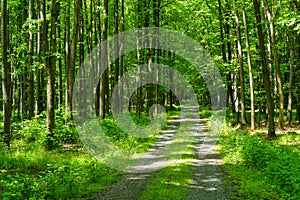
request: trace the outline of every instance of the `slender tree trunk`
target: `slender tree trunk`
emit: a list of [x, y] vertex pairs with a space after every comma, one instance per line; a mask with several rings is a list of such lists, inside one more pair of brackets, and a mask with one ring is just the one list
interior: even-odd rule
[[71, 93], [70, 89], [70, 85], [71, 85], [69, 76], [70, 76], [70, 36], [70, 32], [71, 28], [70, 23], [70, 6], [71, 8], [70, 0], [67, 1], [66, 15], [66, 19], [65, 38], [65, 63], [66, 81], [66, 85], [65, 106], [65, 111], [67, 114], [66, 123], [69, 121], [70, 117], [68, 111], [69, 113], [71, 109], [70, 100], [70, 93]]
[[[296, 120], [299, 121], [299, 125], [300, 123], [300, 63], [299, 59], [298, 59], [297, 67], [296, 82], [297, 80], [297, 109]], [[299, 47], [296, 48], [297, 56], [299, 58], [300, 57], [300, 45], [297, 46]], [[298, 44], [300, 44], [300, 36], [298, 35], [296, 40], [297, 44]]]
[[292, 95], [293, 83], [293, 78], [294, 72], [293, 74], [294, 58], [294, 40], [293, 33], [290, 33], [289, 42], [290, 40], [289, 61], [290, 68], [289, 77], [289, 81], [288, 98], [288, 110], [287, 115], [288, 125], [291, 125], [292, 119], [292, 99], [293, 93]]
[[236, 28], [237, 38], [238, 51], [239, 65], [240, 74], [241, 100], [241, 116], [242, 124], [245, 125], [246, 123], [246, 117], [245, 98], [245, 93], [244, 74], [243, 59], [242, 50], [241, 35], [239, 18], [236, 6], [236, 2], [237, 1], [233, 0], [234, 11], [235, 15]]
[[8, 40], [9, 42], [8, 35], [8, 31], [7, 27], [8, 23], [7, 2], [6, 0], [2, 0], [1, 13], [2, 13], [1, 20], [1, 33], [2, 61], [2, 81], [3, 103], [3, 112], [4, 132], [3, 130], [4, 141], [8, 147], [10, 147], [11, 133], [11, 113], [12, 109], [11, 104], [11, 70], [10, 66], [8, 62], [8, 54], [7, 56], [8, 48]]
[[[107, 82], [108, 82], [107, 77], [107, 69], [102, 76], [100, 82], [100, 118], [103, 119], [105, 118], [106, 107], [107, 95], [109, 94], [106, 94], [108, 85]], [[105, 41], [107, 40], [108, 28], [108, 0], [103, 0], [103, 4], [104, 12], [103, 19], [102, 36], [102, 40]], [[108, 64], [107, 61], [108, 52], [107, 51], [107, 46], [103, 46], [102, 44], [101, 55], [101, 67], [106, 68]]]
[[[137, 11], [138, 11], [137, 20], [138, 21], [137, 28], [139, 29], [137, 33], [137, 54], [136, 54], [138, 69], [138, 74], [140, 71], [141, 57], [142, 51], [138, 49], [141, 47], [142, 43], [142, 29], [141, 31], [143, 19], [142, 10], [142, 1], [140, 0], [138, 0]], [[142, 79], [141, 81], [141, 76], [137, 76], [136, 79], [136, 88], [137, 88], [135, 104], [136, 112], [140, 116], [142, 104], [142, 97], [143, 91], [141, 85]]]
[[235, 111], [235, 106], [233, 94], [233, 87], [232, 89], [233, 82], [232, 77], [231, 70], [229, 67], [232, 63], [231, 64], [232, 58], [232, 52], [230, 39], [230, 16], [229, 14], [230, 10], [230, 6], [228, 2], [228, 0], [226, 0], [226, 5], [227, 9], [225, 15], [225, 21], [226, 19], [225, 28], [225, 35], [227, 39], [227, 44], [226, 42], [227, 50], [227, 69], [228, 67], [227, 74], [227, 90], [228, 104], [230, 108], [232, 115]]
[[66, 86], [67, 90], [66, 101], [66, 115], [67, 113], [66, 122], [67, 125], [70, 120], [72, 120], [72, 101], [73, 89], [73, 85], [75, 81], [75, 73], [76, 55], [77, 45], [79, 33], [79, 28], [81, 12], [81, 0], [75, 0], [74, 14], [74, 18], [73, 31], [72, 40], [69, 57], [69, 65], [65, 65], [68, 67], [66, 71], [67, 77], [67, 82]]
[[263, 0], [265, 9], [267, 14], [268, 21], [269, 21], [270, 30], [271, 48], [273, 57], [274, 55], [274, 60], [276, 69], [276, 73], [277, 85], [280, 98], [280, 102], [279, 121], [278, 126], [279, 130], [283, 130], [284, 128], [284, 96], [282, 80], [281, 76], [281, 72], [277, 50], [277, 42], [275, 34], [275, 30], [274, 19], [275, 15], [274, 10], [274, 2], [273, 0], [272, 7], [272, 12], [270, 9], [266, 0]]
[[263, 98], [261, 94], [261, 79], [259, 75], [258, 80], [258, 86], [259, 106], [258, 110], [257, 123], [257, 124], [260, 129], [261, 124], [260, 121], [261, 121], [262, 105], [262, 98]]
[[[160, 21], [159, 22], [160, 14], [160, 0], [153, 0], [153, 23], [154, 27], [159, 27]], [[160, 55], [161, 53], [159, 40], [158, 42], [154, 36], [153, 41], [153, 54], [156, 59], [156, 63], [159, 64], [160, 62]], [[156, 83], [155, 87], [156, 93], [156, 103], [158, 106], [159, 102], [159, 86], [158, 82], [162, 73], [158, 67], [158, 71], [156, 75]], [[155, 111], [156, 115], [158, 113], [157, 106]], [[156, 32], [153, 34], [159, 34], [159, 33], [157, 29]]]
[[[46, 113], [47, 123], [48, 134], [50, 137], [54, 137], [55, 119], [55, 82], [56, 60], [56, 56], [52, 55], [57, 52], [56, 51], [56, 25], [58, 17], [59, 11], [59, 3], [54, 0], [52, 0], [51, 21], [50, 43], [50, 50], [51, 56], [48, 57], [50, 58], [46, 58], [47, 62], [45, 66], [46, 67], [47, 85], [47, 115]], [[44, 12], [44, 17], [46, 16], [46, 12]], [[46, 11], [45, 7], [43, 11]], [[50, 149], [51, 147], [51, 143], [49, 147]]]
[[[300, 58], [299, 60], [300, 56], [300, 36], [298, 33], [296, 36], [296, 44], [298, 44], [295, 48], [295, 57], [299, 59], [294, 59], [297, 60], [296, 66], [297, 64], [296, 74], [297, 98], [296, 117], [296, 121], [298, 121], [300, 125]], [[297, 0], [293, 0], [294, 11], [299, 12], [299, 5]]]
[[255, 13], [256, 20], [256, 24], [258, 31], [259, 44], [260, 54], [262, 60], [262, 64], [264, 80], [264, 84], [266, 92], [267, 97], [268, 117], [268, 136], [270, 137], [274, 137], [276, 136], [275, 132], [274, 119], [274, 102], [273, 98], [271, 94], [270, 81], [270, 74], [269, 70], [267, 66], [265, 48], [263, 30], [261, 22], [261, 17], [260, 8], [259, 4], [257, 0], [253, 0], [254, 9]]
[[[85, 15], [87, 14], [83, 11], [80, 18], [80, 30], [79, 34], [80, 48], [79, 50], [80, 54], [79, 59], [79, 67], [84, 61], [85, 50], [84, 45], [84, 35], [86, 34], [85, 31], [86, 30], [84, 22], [84, 13]], [[83, 105], [83, 107], [86, 107], [86, 98], [83, 98], [87, 95], [86, 88], [87, 88], [86, 83], [87, 80], [80, 80], [80, 88], [81, 86], [80, 92], [79, 90], [81, 96], [80, 101], [81, 105]], [[86, 117], [87, 115], [87, 111], [85, 110], [81, 110], [80, 112], [82, 116]], [[85, 69], [81, 68], [79, 69], [82, 70], [83, 76], [84, 78], [85, 76]], [[82, 2], [81, 1], [81, 5], [80, 6], [82, 10], [83, 8]]]
[[[63, 103], [63, 75], [62, 62], [62, 58], [59, 58], [59, 78], [58, 95], [59, 93], [58, 98], [58, 106], [59, 110], [61, 110]], [[62, 46], [61, 41], [64, 41], [61, 39], [60, 38], [60, 42], [58, 46], [58, 50], [59, 54], [62, 54]], [[58, 37], [61, 38], [62, 38], [61, 32], [60, 19], [58, 22], [59, 26], [58, 27]]]
[[[118, 84], [119, 78], [119, 61], [120, 63], [119, 54], [119, 41], [117, 38], [114, 42], [114, 52], [115, 56], [116, 60], [115, 58], [114, 68], [114, 82], [113, 86], [115, 86]], [[114, 35], [117, 35], [119, 32], [119, 0], [115, 0], [114, 7]], [[120, 96], [120, 91], [117, 91], [118, 95], [118, 97], [114, 99], [115, 107], [116, 111], [118, 112], [120, 111], [119, 107], [120, 108], [119, 102]]]
[[[41, 112], [41, 108], [40, 103], [41, 105], [41, 82], [40, 69], [38, 66], [36, 69], [36, 96], [35, 107], [35, 111], [36, 115], [39, 115]], [[41, 54], [41, 38], [42, 26], [40, 25], [38, 25], [39, 32], [37, 34], [37, 50], [36, 48], [38, 62], [40, 62]], [[41, 6], [41, 1], [38, 1], [38, 19], [41, 20], [41, 15], [42, 17], [41, 11], [42, 13]]]
[[[47, 118], [46, 122], [47, 126], [47, 131], [52, 134], [54, 127], [52, 115], [51, 102], [51, 97], [49, 101], [48, 100], [48, 96], [52, 94], [48, 93], [48, 91], [52, 93], [51, 89], [52, 89], [50, 85], [51, 83], [51, 78], [49, 72], [51, 72], [50, 66], [50, 62], [49, 57], [45, 56], [44, 60], [44, 64], [47, 72], [47, 111], [46, 118]], [[40, 2], [41, 6], [41, 12], [42, 30], [42, 41], [43, 53], [45, 54], [49, 53], [48, 38], [47, 39], [48, 33], [48, 26], [46, 16], [46, 0], [43, 0]], [[48, 83], [50, 87], [48, 89]]]
[[[121, 35], [120, 42], [120, 73], [120, 77], [122, 77], [124, 72], [124, 57], [125, 59], [124, 50], [124, 35]], [[124, 15], [125, 15], [124, 10], [124, 0], [120, 0], [121, 11], [120, 22], [120, 30], [122, 34], [125, 30], [125, 26]], [[120, 105], [123, 105], [123, 92], [124, 94], [123, 86], [121, 86], [120, 95], [121, 96], [120, 101]], [[121, 111], [123, 111], [122, 109]]]
[[246, 42], [247, 56], [247, 60], [249, 71], [250, 92], [251, 100], [251, 129], [254, 130], [255, 128], [255, 104], [254, 87], [254, 82], [252, 70], [252, 65], [250, 47], [249, 36], [248, 31], [248, 27], [247, 18], [245, 10], [245, 5], [243, 5], [243, 19], [245, 36]]
[[222, 43], [221, 47], [222, 51], [222, 57], [225, 65], [226, 61], [227, 63], [226, 52], [225, 44], [224, 40], [225, 42], [224, 38], [223, 25], [223, 20], [222, 7], [221, 0], [218, 0], [218, 11], [219, 15], [220, 29], [220, 35]]
[[[33, 117], [34, 115], [34, 81], [33, 70], [31, 70], [33, 67], [34, 46], [34, 35], [31, 29], [32, 29], [32, 23], [29, 23], [29, 59], [28, 66], [29, 70], [28, 75], [28, 103], [29, 119]], [[29, 0], [29, 20], [33, 20], [34, 18], [34, 0]]]

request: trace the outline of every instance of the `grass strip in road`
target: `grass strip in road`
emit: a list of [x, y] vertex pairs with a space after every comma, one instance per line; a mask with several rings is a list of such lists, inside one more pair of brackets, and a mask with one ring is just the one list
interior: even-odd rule
[[152, 179], [149, 185], [146, 189], [142, 194], [139, 199], [143, 200], [162, 199], [170, 199], [174, 200], [178, 199], [185, 199], [188, 194], [187, 186], [191, 184], [192, 177], [192, 173], [190, 169], [190, 165], [187, 161], [187, 163], [174, 164], [167, 167], [159, 171]]
[[141, 195], [139, 199], [143, 200], [152, 199], [183, 199], [187, 198], [188, 192], [187, 186], [188, 186], [192, 183], [192, 179], [191, 162], [194, 157], [194, 149], [192, 145], [191, 137], [189, 137], [190, 133], [186, 132], [190, 130], [188, 127], [191, 125], [191, 122], [183, 122], [180, 126], [173, 141], [168, 150], [165, 156], [168, 160], [172, 160], [176, 159], [176, 163], [168, 166], [158, 171], [151, 180], [149, 184]]

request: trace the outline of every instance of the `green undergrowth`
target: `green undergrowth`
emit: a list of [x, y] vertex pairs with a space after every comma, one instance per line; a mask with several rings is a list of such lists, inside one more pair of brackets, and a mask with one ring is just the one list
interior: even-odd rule
[[[46, 120], [43, 114], [39, 117], [21, 122], [12, 122], [12, 137], [11, 148], [9, 151], [2, 143], [0, 146], [0, 199], [56, 199], [79, 198], [105, 189], [113, 183], [118, 181], [119, 176], [124, 173], [108, 167], [96, 160], [82, 144], [74, 126], [66, 126], [64, 122], [64, 115], [57, 113], [56, 122], [55, 137], [51, 151], [47, 150], [47, 144], [49, 144], [49, 139], [46, 132]], [[107, 118], [101, 121], [101, 126], [105, 131], [107, 136], [112, 142], [116, 143], [125, 149], [129, 149], [139, 152], [145, 152], [155, 141], [156, 137], [144, 138], [136, 138], [125, 133], [120, 130], [112, 117], [108, 116]], [[137, 124], [141, 126], [146, 126], [151, 119], [145, 115], [138, 116], [132, 113], [132, 120]]]
[[[106, 190], [109, 185], [116, 182], [123, 173], [105, 166], [92, 156], [82, 144], [74, 126], [66, 126], [64, 122], [64, 114], [57, 113], [56, 122], [55, 137], [51, 151], [47, 150], [47, 146], [49, 142], [46, 131], [46, 121], [44, 113], [35, 119], [19, 122], [12, 122], [12, 137], [11, 148], [9, 151], [2, 142], [0, 145], [0, 199], [58, 199], [81, 198], [97, 192]], [[112, 116], [109, 116], [100, 122], [102, 129], [106, 132], [106, 136], [114, 143], [124, 149], [139, 152], [145, 152], [155, 142], [158, 135], [153, 134], [153, 137], [147, 138], [137, 138], [123, 132], [118, 126]], [[150, 121], [149, 116], [143, 114], [139, 116], [135, 114], [131, 114], [132, 120], [137, 124], [143, 127], [148, 125]], [[169, 117], [178, 113], [173, 112]]]
[[89, 154], [85, 154], [83, 150], [76, 152], [59, 152], [55, 151], [49, 152], [42, 149], [38, 149], [25, 152], [23, 151], [1, 153], [0, 158], [0, 199], [55, 199], [78, 198], [100, 190], [104, 190], [109, 185], [117, 181], [120, 174], [118, 171], [111, 169], [100, 163]]
[[300, 135], [295, 133], [291, 133], [279, 135], [276, 139], [272, 140], [267, 139], [265, 136], [256, 134], [251, 135], [247, 132], [228, 130], [226, 133], [222, 134], [219, 142], [221, 154], [223, 158], [225, 169], [227, 175], [228, 181], [233, 183], [233, 188], [235, 195], [234, 199], [300, 199]]

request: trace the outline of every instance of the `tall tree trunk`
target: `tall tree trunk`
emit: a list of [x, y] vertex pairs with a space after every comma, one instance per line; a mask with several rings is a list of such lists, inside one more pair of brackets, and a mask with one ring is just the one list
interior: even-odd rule
[[75, 0], [74, 15], [73, 33], [72, 37], [72, 41], [70, 50], [69, 65], [66, 66], [68, 67], [66, 71], [67, 77], [67, 82], [66, 86], [67, 90], [66, 101], [66, 115], [67, 113], [66, 122], [67, 125], [70, 120], [72, 120], [72, 104], [73, 86], [75, 79], [75, 73], [76, 55], [77, 45], [79, 33], [79, 28], [81, 12], [81, 0]]
[[[297, 65], [296, 73], [296, 77], [297, 95], [297, 99], [296, 116], [296, 121], [298, 121], [300, 125], [300, 58], [299, 60], [300, 56], [300, 36], [298, 33], [296, 36], [296, 44], [298, 44], [296, 48], [295, 46], [295, 57], [299, 58], [294, 60], [297, 60], [296, 66]], [[293, 0], [294, 8], [295, 11], [298, 12], [299, 12], [299, 5], [297, 0]]]
[[[126, 57], [122, 54], [124, 54], [124, 35], [122, 34], [120, 40], [120, 72], [120, 77], [122, 77], [124, 72], [124, 57]], [[121, 11], [120, 22], [120, 29], [121, 33], [123, 33], [125, 31], [125, 27], [124, 14], [125, 14], [124, 9], [124, 0], [120, 0]], [[120, 95], [121, 96], [120, 101], [120, 105], [123, 105], [123, 95], [124, 91], [123, 90], [123, 86], [121, 86]], [[122, 109], [121, 111], [123, 111]]]
[[50, 49], [51, 55], [49, 60], [50, 64], [46, 69], [47, 79], [47, 123], [49, 132], [52, 137], [54, 135], [53, 131], [55, 127], [55, 81], [56, 61], [56, 56], [54, 55], [56, 52], [56, 35], [57, 37], [56, 30], [56, 25], [59, 13], [59, 3], [55, 1], [57, 0], [52, 0], [52, 6], [51, 15], [52, 17], [51, 22], [50, 43]]
[[[154, 27], [159, 27], [160, 21], [159, 22], [160, 14], [160, 0], [153, 0], [153, 23]], [[153, 48], [152, 46], [153, 55], [156, 59], [156, 63], [159, 64], [160, 62], [160, 55], [161, 53], [159, 39], [158, 42], [154, 36], [153, 41]], [[158, 106], [159, 102], [159, 86], [158, 82], [162, 73], [158, 67], [158, 70], [156, 76], [156, 86], [155, 84], [156, 96], [155, 95], [156, 100], [155, 102]], [[158, 29], [157, 31], [156, 29], [154, 34], [159, 34]], [[155, 111], [156, 115], [158, 113], [157, 106]]]
[[[120, 63], [119, 54], [119, 41], [117, 38], [114, 42], [114, 52], [115, 56], [116, 60], [115, 58], [114, 68], [114, 82], [113, 86], [115, 86], [118, 84], [119, 78], [119, 61]], [[114, 35], [117, 35], [119, 32], [119, 0], [115, 0], [114, 9]], [[119, 103], [120, 95], [120, 91], [117, 91], [118, 95], [118, 97], [114, 99], [115, 107], [115, 108], [118, 113], [120, 109], [118, 108], [120, 107]]]
[[[53, 120], [54, 113], [52, 113], [52, 104], [51, 99], [50, 97], [48, 102], [48, 96], [53, 95], [49, 93], [48, 92], [54, 92], [50, 89], [52, 89], [50, 85], [51, 83], [51, 74], [48, 72], [51, 72], [51, 69], [49, 57], [45, 56], [44, 60], [44, 64], [46, 69], [47, 74], [47, 106], [46, 121], [47, 129], [48, 133], [53, 133], [54, 125], [54, 118]], [[40, 3], [41, 5], [41, 12], [42, 30], [42, 42], [43, 52], [44, 54], [48, 54], [49, 53], [49, 49], [48, 38], [47, 39], [48, 33], [48, 25], [46, 17], [46, 0], [42, 0]], [[49, 83], [49, 88], [48, 86]]]
[[[79, 53], [80, 51], [79, 62], [79, 67], [84, 61], [85, 52], [84, 43], [84, 35], [87, 33], [85, 32], [86, 28], [85, 29], [86, 24], [84, 22], [84, 13], [85, 15], [87, 14], [83, 11], [80, 13], [82, 13], [80, 19], [80, 25], [79, 38], [80, 46]], [[87, 94], [86, 87], [87, 89], [86, 82], [88, 80], [81, 80], [80, 83], [80, 91], [79, 91], [81, 95], [80, 102], [83, 107], [86, 107], [86, 98], [85, 98]], [[82, 109], [80, 112], [80, 115], [86, 117], [87, 115], [87, 111]], [[81, 71], [82, 69], [83, 77], [85, 77], [85, 72], [83, 68], [80, 68]], [[81, 4], [81, 9], [83, 9], [83, 4], [82, 6]], [[82, 4], [82, 2], [80, 3]]]
[[276, 136], [275, 132], [274, 119], [274, 102], [273, 98], [271, 94], [270, 81], [270, 73], [267, 65], [265, 49], [265, 44], [264, 39], [263, 30], [261, 22], [261, 17], [260, 8], [259, 4], [257, 0], [253, 0], [254, 9], [255, 13], [256, 20], [256, 24], [258, 31], [259, 44], [260, 54], [262, 61], [262, 65], [264, 81], [264, 85], [266, 92], [267, 97], [268, 117], [268, 136], [270, 137], [274, 137]]
[[279, 121], [278, 126], [279, 130], [283, 130], [284, 128], [284, 96], [282, 80], [281, 76], [281, 72], [277, 50], [277, 42], [275, 34], [275, 30], [274, 19], [275, 15], [274, 6], [274, 2], [273, 0], [272, 6], [272, 10], [270, 10], [268, 3], [266, 0], [263, 0], [265, 9], [267, 14], [268, 21], [269, 21], [270, 30], [271, 48], [273, 57], [274, 55], [274, 60], [276, 69], [276, 73], [277, 85], [280, 98], [280, 102]]
[[293, 83], [293, 78], [294, 72], [293, 68], [294, 64], [294, 40], [293, 33], [289, 33], [290, 48], [289, 53], [289, 62], [290, 68], [289, 77], [289, 81], [288, 98], [288, 109], [287, 116], [288, 124], [291, 125], [292, 119], [292, 99], [293, 93], [292, 95]]
[[[29, 24], [29, 55], [28, 70], [29, 68], [28, 75], [28, 109], [29, 119], [33, 117], [34, 115], [34, 81], [33, 70], [31, 70], [33, 67], [34, 48], [34, 36], [32, 30], [31, 31], [32, 27], [33, 27], [31, 21]], [[33, 20], [34, 18], [34, 0], [29, 0], [29, 20]]]
[[254, 82], [252, 70], [252, 65], [250, 48], [249, 35], [248, 31], [248, 27], [247, 18], [245, 10], [245, 5], [243, 5], [243, 19], [245, 36], [246, 42], [247, 56], [247, 60], [249, 71], [250, 92], [251, 100], [251, 129], [254, 130], [255, 128], [255, 104], [254, 87]]
[[8, 145], [6, 146], [10, 147], [11, 133], [11, 109], [12, 111], [11, 102], [11, 70], [10, 66], [8, 62], [8, 57], [7, 53], [8, 49], [8, 31], [7, 27], [8, 23], [7, 4], [7, 0], [2, 0], [2, 4], [1, 11], [2, 15], [1, 20], [1, 40], [2, 46], [1, 44], [2, 50], [2, 81], [3, 103], [3, 112], [4, 132], [3, 130], [4, 142]]
[[242, 52], [241, 35], [239, 18], [238, 13], [236, 7], [236, 2], [237, 1], [233, 0], [234, 11], [235, 15], [236, 29], [237, 36], [238, 54], [239, 62], [240, 78], [241, 96], [241, 116], [242, 124], [245, 125], [246, 123], [246, 118], [245, 99], [245, 91], [244, 76], [243, 57]]
[[[101, 78], [100, 83], [100, 118], [103, 119], [105, 118], [106, 107], [107, 95], [109, 94], [106, 94], [108, 85], [107, 82], [108, 82], [107, 77], [107, 70], [105, 70], [105, 71]], [[103, 18], [102, 37], [102, 41], [106, 41], [107, 40], [108, 28], [108, 0], [103, 0], [103, 4], [104, 12]], [[106, 68], [108, 64], [108, 57], [107, 46], [102, 45], [101, 54], [101, 67]]]
[[226, 51], [224, 39], [223, 24], [223, 20], [222, 7], [221, 0], [218, 0], [218, 11], [219, 15], [220, 31], [220, 35], [222, 43], [221, 47], [222, 51], [222, 56], [224, 63], [225, 64], [227, 60], [226, 55]]
[[[61, 110], [63, 103], [63, 74], [62, 63], [62, 59], [60, 56], [59, 61], [59, 78], [58, 95], [58, 109]], [[58, 25], [59, 23], [58, 30], [58, 37], [61, 38], [62, 38], [61, 31], [60, 20], [58, 20]], [[62, 54], [62, 44], [61, 40], [62, 41], [64, 40], [60, 39], [60, 44], [59, 42], [58, 49], [59, 54]]]
[[[142, 10], [142, 1], [140, 0], [138, 0], [137, 4], [137, 13], [138, 11], [137, 20], [137, 28], [139, 29], [137, 32], [137, 42], [136, 40], [137, 46], [136, 48], [137, 50], [136, 56], [138, 68], [138, 73], [140, 73], [140, 66], [139, 66], [141, 63], [141, 55], [142, 51], [138, 49], [142, 46], [142, 29], [141, 31], [143, 19]], [[136, 79], [136, 87], [137, 89], [136, 94], [136, 98], [135, 103], [136, 113], [140, 116], [142, 104], [142, 94], [143, 92], [142, 87], [138, 87], [141, 85], [142, 79], [141, 81], [141, 76], [137, 76]]]
[[[299, 123], [300, 125], [300, 62], [298, 58], [297, 69], [296, 79], [297, 83], [297, 110], [296, 119]], [[296, 47], [297, 57], [300, 58], [300, 45], [298, 45], [297, 49]], [[298, 44], [300, 44], [300, 38], [299, 34], [298, 34], [296, 42]]]
[[228, 2], [228, 0], [226, 0], [226, 6], [225, 21], [226, 19], [225, 28], [225, 35], [227, 39], [227, 44], [226, 42], [227, 50], [227, 63], [228, 61], [227, 68], [228, 68], [227, 73], [227, 93], [228, 103], [232, 114], [233, 113], [235, 112], [235, 106], [233, 94], [233, 89], [232, 87], [233, 83], [231, 70], [229, 66], [231, 66], [232, 56], [232, 52], [230, 39], [230, 13], [229, 15], [230, 10], [230, 6]]
[[67, 114], [66, 123], [68, 123], [70, 116], [68, 112], [70, 112], [71, 109], [70, 98], [71, 91], [70, 90], [71, 85], [69, 76], [70, 76], [70, 36], [71, 25], [70, 20], [70, 9], [71, 5], [70, 0], [67, 1], [66, 15], [66, 19], [65, 36], [65, 62], [66, 80], [66, 85], [65, 106], [65, 111]]
[[[35, 111], [36, 115], [38, 115], [42, 112], [41, 109], [41, 80], [40, 71], [41, 71], [39, 67], [37, 67], [36, 70], [36, 96], [35, 107]], [[36, 48], [37, 56], [37, 61], [40, 62], [41, 54], [41, 38], [42, 26], [40, 25], [38, 25], [39, 32], [37, 34], [37, 50]], [[38, 19], [41, 20], [41, 15], [42, 17], [41, 11], [42, 13], [41, 6], [41, 1], [38, 1]]]

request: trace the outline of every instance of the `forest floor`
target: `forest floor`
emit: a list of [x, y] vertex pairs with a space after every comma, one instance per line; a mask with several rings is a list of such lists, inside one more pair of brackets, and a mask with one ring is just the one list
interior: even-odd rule
[[[190, 134], [193, 136], [193, 142], [191, 146], [192, 150], [191, 151], [192, 157], [185, 164], [188, 168], [188, 170], [180, 170], [180, 167], [175, 169], [176, 172], [172, 177], [172, 173], [166, 172], [169, 167], [163, 168], [161, 167], [165, 164], [163, 156], [168, 150], [169, 147], [175, 140], [176, 131], [183, 121], [190, 120], [181, 116], [181, 117], [170, 120], [165, 130], [161, 134], [157, 141], [142, 158], [140, 164], [137, 165], [131, 168], [131, 172], [126, 174], [116, 183], [111, 185], [105, 193], [102, 191], [85, 198], [88, 199], [126, 199], [168, 199], [171, 197], [177, 199], [182, 199], [182, 195], [184, 193], [184, 199], [229, 199], [229, 191], [225, 189], [224, 178], [224, 173], [222, 165], [222, 160], [217, 152], [217, 148], [215, 144], [218, 138], [211, 135], [204, 119], [201, 119], [195, 123]], [[172, 182], [171, 179], [178, 179], [176, 185], [180, 187], [179, 191], [175, 191], [174, 187], [167, 185], [157, 186], [161, 184], [154, 186], [154, 191], [149, 190], [153, 185], [157, 184], [157, 180], [166, 173], [167, 173], [167, 182]], [[188, 184], [180, 184], [180, 176], [188, 178]], [[165, 193], [174, 193], [170, 196], [166, 195]], [[176, 192], [181, 195], [181, 196], [175, 196]], [[166, 191], [161, 193], [157, 190]], [[188, 176], [188, 172], [190, 172], [190, 177]], [[177, 173], [182, 173], [181, 175], [175, 174]], [[162, 182], [160, 179], [158, 182]]]

